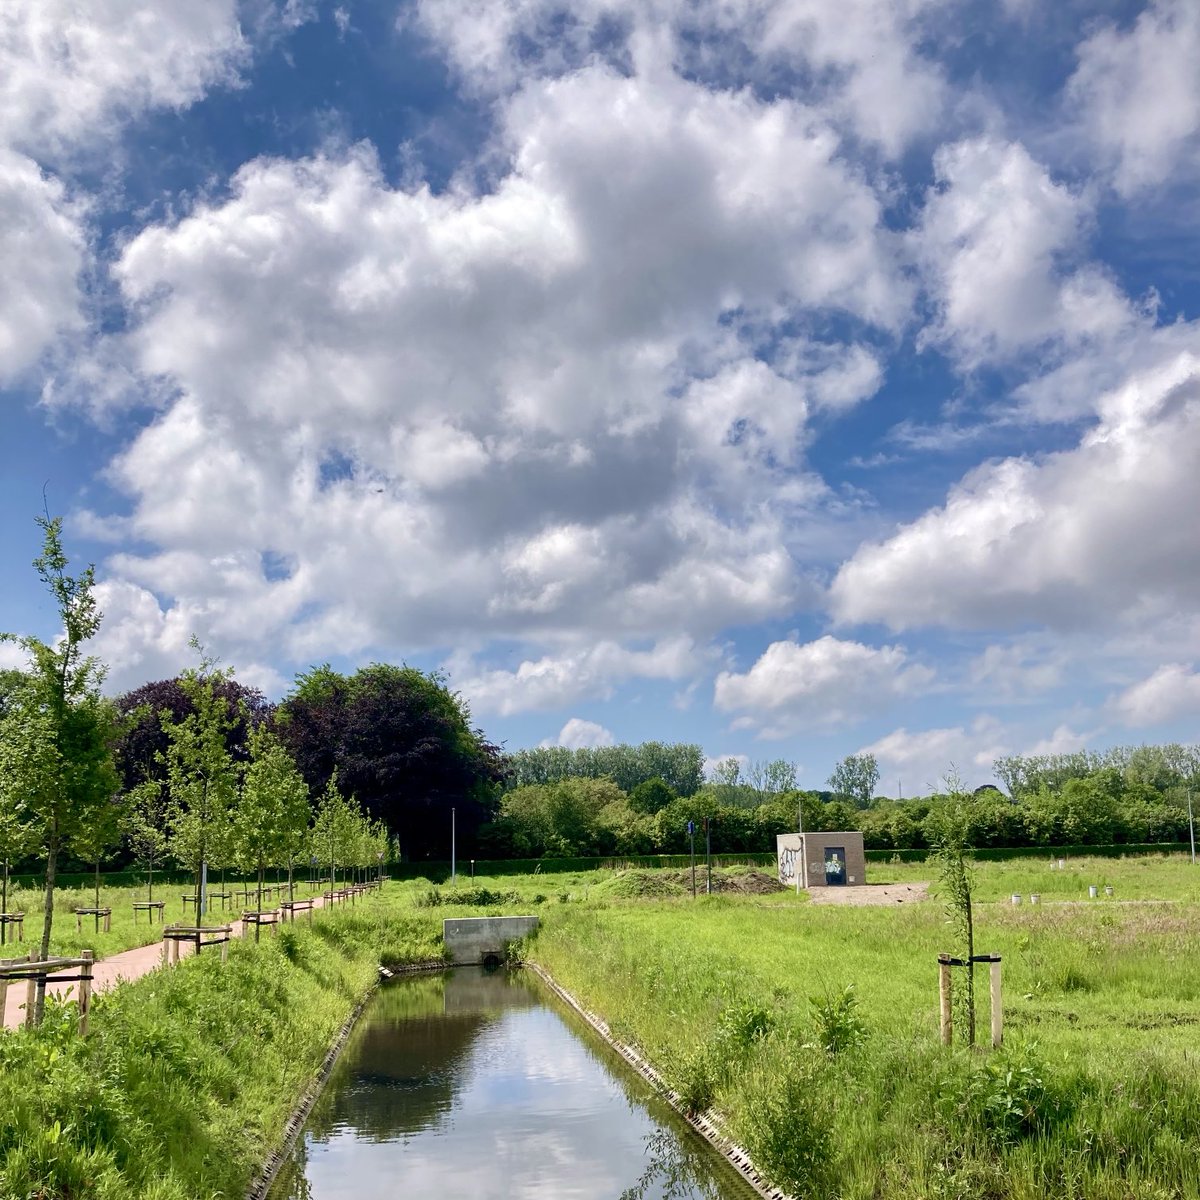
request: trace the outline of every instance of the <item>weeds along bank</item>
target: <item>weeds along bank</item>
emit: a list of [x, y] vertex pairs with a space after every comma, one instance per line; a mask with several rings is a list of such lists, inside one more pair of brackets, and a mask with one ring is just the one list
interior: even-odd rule
[[[699, 901], [555, 905], [529, 954], [610, 1024], [616, 1036], [640, 1046], [695, 1108], [714, 1106], [763, 1171], [796, 1196], [854, 1198], [996, 1197], [1163, 1198], [1200, 1196], [1200, 1076], [1195, 1038], [1200, 1022], [1200, 964], [1193, 952], [1200, 926], [1196, 908], [1175, 904], [1029, 910], [984, 904], [979, 914], [978, 948], [1004, 954], [1007, 1019], [1005, 1049], [987, 1054], [938, 1046], [935, 956], [949, 937], [939, 905], [874, 910], [772, 905], [765, 899], [711, 897]], [[986, 1039], [986, 970], [979, 978]]]
[[400, 963], [441, 958], [440, 919], [417, 913], [406, 904], [386, 900], [323, 914], [311, 925], [291, 924], [260, 944], [231, 942], [226, 964], [214, 952], [124, 985], [95, 999], [89, 1038], [75, 1036], [74, 1004], [50, 1006], [43, 1029], [0, 1034], [0, 1196], [48, 1200], [203, 1200], [244, 1196], [253, 1175], [278, 1140], [293, 1107], [319, 1067], [335, 1035], [376, 978], [379, 960]]

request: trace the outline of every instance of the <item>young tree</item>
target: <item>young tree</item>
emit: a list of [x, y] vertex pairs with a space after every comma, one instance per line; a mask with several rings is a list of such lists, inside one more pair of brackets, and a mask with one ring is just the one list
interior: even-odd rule
[[238, 858], [257, 872], [258, 893], [257, 908], [261, 911], [265, 867], [269, 862], [288, 863], [290, 895], [293, 862], [302, 845], [308, 821], [308, 788], [293, 761], [275, 735], [262, 724], [250, 732], [250, 758], [233, 814], [233, 835]]
[[869, 807], [880, 777], [879, 769], [874, 754], [849, 755], [838, 763], [828, 781], [828, 786], [838, 799], [848, 800], [861, 810]]
[[210, 864], [226, 866], [232, 856], [228, 820], [236, 792], [236, 769], [226, 743], [226, 732], [236, 717], [218, 684], [230, 674], [214, 671], [212, 662], [206, 659], [198, 667], [184, 672], [180, 680], [192, 703], [192, 711], [177, 721], [165, 710], [161, 717], [168, 741], [163, 757], [169, 791], [170, 845], [172, 856], [196, 874], [197, 916], [202, 919], [207, 910], [206, 895], [207, 869]]
[[[76, 830], [70, 841], [70, 848], [76, 856], [94, 865], [94, 909], [100, 909], [100, 866], [105, 854], [119, 842], [122, 830], [123, 816], [119, 798], [114, 795], [107, 804], [97, 806], [91, 810], [86, 819]], [[95, 916], [95, 926], [98, 933], [100, 920], [98, 912]]]
[[927, 818], [931, 846], [935, 851], [949, 923], [959, 937], [966, 965], [965, 1006], [969, 1044], [974, 1045], [976, 1033], [973, 894], [974, 878], [969, 851], [972, 820], [972, 797], [963, 788], [953, 766], [944, 781], [945, 799]]
[[337, 865], [346, 865], [353, 832], [354, 815], [351, 807], [352, 803], [343, 796], [338, 786], [337, 773], [335, 769], [320, 799], [313, 824], [313, 837], [317, 853], [323, 855], [330, 864], [330, 881], [331, 891], [337, 888]]
[[[25, 814], [22, 796], [13, 786], [20, 778], [19, 765], [12, 760], [17, 745], [9, 740], [3, 714], [4, 710], [0, 707], [0, 859], [3, 865], [2, 883], [0, 883], [0, 913], [7, 913], [10, 867], [31, 852], [35, 845], [34, 831]], [[7, 936], [7, 925], [0, 924], [0, 947], [5, 943]]]
[[169, 841], [167, 833], [167, 788], [159, 779], [146, 779], [129, 793], [126, 814], [126, 836], [135, 861], [148, 870], [148, 901], [153, 903], [153, 876], [155, 867], [168, 850]]
[[[0, 635], [0, 640], [18, 641], [30, 658], [30, 666], [14, 686], [5, 706], [3, 740], [10, 743], [7, 786], [17, 791], [46, 858], [44, 918], [39, 953], [42, 960], [49, 956], [59, 853], [112, 797], [118, 787], [111, 749], [117, 730], [116, 712], [99, 694], [104, 672], [98, 659], [84, 655], [84, 645], [96, 634], [102, 618], [94, 597], [94, 571], [90, 565], [77, 577], [68, 574], [69, 561], [62, 546], [61, 518], [37, 517], [43, 533], [43, 551], [33, 565], [55, 600], [63, 630], [52, 645], [32, 636]], [[37, 986], [34, 1021], [39, 1024], [45, 1008], [45, 983]]]

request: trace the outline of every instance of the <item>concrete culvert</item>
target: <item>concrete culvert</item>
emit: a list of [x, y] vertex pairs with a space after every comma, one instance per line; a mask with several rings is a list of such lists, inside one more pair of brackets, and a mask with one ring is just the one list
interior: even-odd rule
[[500, 954], [493, 952], [485, 954], [482, 959], [482, 964], [485, 968], [494, 969], [501, 967], [503, 964], [503, 960]]

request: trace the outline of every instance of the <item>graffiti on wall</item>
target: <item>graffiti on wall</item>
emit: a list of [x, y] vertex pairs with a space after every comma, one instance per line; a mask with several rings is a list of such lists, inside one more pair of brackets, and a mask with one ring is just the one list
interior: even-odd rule
[[780, 882], [786, 884], [794, 884], [796, 880], [797, 866], [800, 860], [801, 850], [799, 846], [779, 846], [778, 851], [778, 869]]

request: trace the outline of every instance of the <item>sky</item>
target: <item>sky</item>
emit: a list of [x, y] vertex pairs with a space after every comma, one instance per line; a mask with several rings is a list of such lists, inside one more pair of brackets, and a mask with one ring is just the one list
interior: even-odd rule
[[114, 694], [196, 663], [190, 639], [275, 699], [309, 666], [399, 662], [443, 672], [488, 736], [507, 747], [696, 741], [710, 758], [795, 761], [801, 786], [820, 787], [843, 755], [874, 753], [884, 795], [927, 793], [953, 768], [966, 784], [990, 782], [995, 757], [1200, 738], [1200, 13], [1193, 0], [325, 0], [5, 0], [0, 28], [0, 629], [52, 638], [57, 614], [33, 570], [42, 510], [61, 515], [73, 563], [95, 562], [104, 623], [95, 644]]

